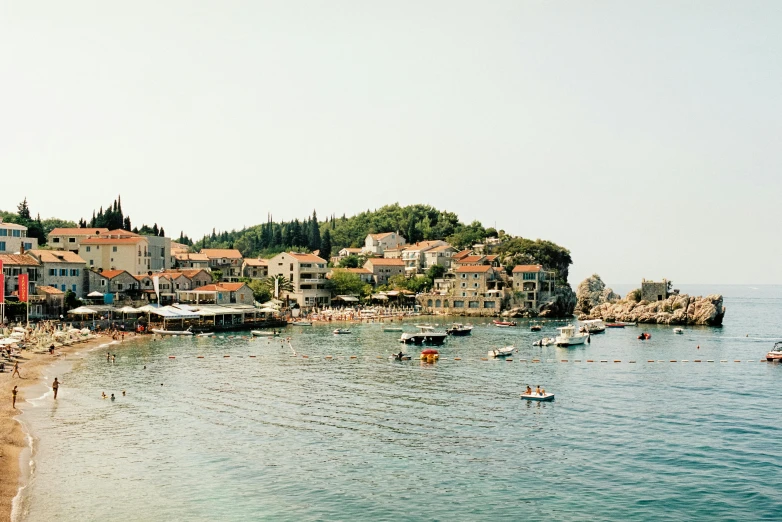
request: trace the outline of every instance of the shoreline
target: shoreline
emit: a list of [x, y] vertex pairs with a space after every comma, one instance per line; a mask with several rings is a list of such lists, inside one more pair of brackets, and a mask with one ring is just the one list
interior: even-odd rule
[[[31, 477], [32, 446], [33, 440], [28, 428], [19, 417], [24, 411], [26, 402], [32, 397], [31, 390], [39, 385], [49, 393], [48, 383], [42, 382], [42, 378], [49, 369], [58, 363], [75, 363], [78, 359], [68, 357], [96, 349], [113, 341], [109, 335], [99, 335], [98, 337], [74, 344], [57, 348], [55, 354], [23, 352], [20, 361], [20, 373], [23, 378], [12, 377], [12, 368], [0, 374], [0, 520], [13, 520], [21, 503], [22, 492], [27, 486]], [[14, 384], [19, 386], [16, 409], [12, 408], [11, 397]]]

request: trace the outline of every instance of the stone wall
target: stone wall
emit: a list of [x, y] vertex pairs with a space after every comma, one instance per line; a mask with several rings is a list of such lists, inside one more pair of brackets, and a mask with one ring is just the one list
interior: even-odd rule
[[500, 297], [472, 297], [448, 296], [428, 294], [424, 294], [417, 297], [417, 302], [421, 307], [423, 313], [428, 313], [443, 314], [461, 316], [498, 316], [503, 308], [504, 303], [504, 299]]
[[664, 300], [668, 298], [668, 282], [664, 278], [662, 282], [658, 282], [643, 280], [641, 287], [641, 300], [653, 302], [653, 301]]

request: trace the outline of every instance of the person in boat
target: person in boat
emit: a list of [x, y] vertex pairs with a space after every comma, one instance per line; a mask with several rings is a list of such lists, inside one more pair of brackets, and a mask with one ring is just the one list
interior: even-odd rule
[[530, 386], [528, 385], [527, 385], [525, 393], [526, 395], [530, 395], [532, 394], [532, 390]]
[[535, 392], [537, 395], [541, 395], [541, 389], [539, 385], [537, 385], [536, 388]]
[[403, 356], [404, 355], [402, 351], [400, 351], [397, 355], [397, 359], [400, 360], [402, 360]]
[[545, 389], [542, 389], [541, 387], [540, 392], [540, 396], [545, 396]]

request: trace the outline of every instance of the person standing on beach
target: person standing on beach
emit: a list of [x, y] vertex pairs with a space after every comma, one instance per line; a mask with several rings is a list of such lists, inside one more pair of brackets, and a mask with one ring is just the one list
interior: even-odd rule
[[52, 387], [54, 395], [54, 398], [56, 401], [58, 392], [59, 384], [57, 377], [56, 376], [52, 384]]
[[14, 410], [15, 408], [15, 404], [17, 396], [18, 390], [16, 385], [15, 385], [12, 391], [12, 406]]
[[12, 374], [12, 378], [18, 375], [20, 379], [21, 377], [21, 376], [19, 372], [19, 365], [17, 360], [14, 365], [13, 373]]

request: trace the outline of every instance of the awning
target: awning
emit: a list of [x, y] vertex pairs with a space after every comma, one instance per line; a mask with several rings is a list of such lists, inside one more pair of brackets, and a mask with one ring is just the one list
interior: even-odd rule
[[114, 312], [127, 314], [134, 313], [142, 313], [142, 311], [136, 309], [130, 306], [126, 306], [114, 311]]
[[378, 300], [388, 300], [388, 296], [381, 294], [374, 294], [370, 297], [373, 299]]
[[168, 306], [165, 306], [154, 310], [150, 310], [150, 313], [156, 315], [163, 317], [166, 319], [195, 319], [199, 318], [199, 314], [191, 312]]
[[103, 293], [96, 291], [94, 291], [87, 294], [87, 297], [103, 297], [104, 295]]
[[341, 300], [345, 302], [359, 302], [359, 300], [357, 297], [344, 295], [339, 295], [334, 298]]
[[87, 307], [79, 307], [68, 311], [69, 314], [80, 315], [88, 315], [95, 314], [99, 313], [95, 310]]

